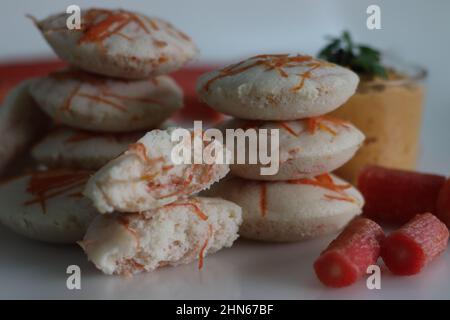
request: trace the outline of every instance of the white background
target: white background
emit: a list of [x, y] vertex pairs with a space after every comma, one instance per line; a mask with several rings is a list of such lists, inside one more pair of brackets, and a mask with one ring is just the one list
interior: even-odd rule
[[[7, 0], [1, 2], [0, 21], [0, 60], [17, 59], [35, 56], [47, 56], [53, 54], [24, 14], [31, 13], [39, 18], [65, 9], [68, 4], [77, 4], [83, 7], [100, 6], [129, 8], [168, 19], [191, 35], [201, 48], [200, 62], [222, 62], [234, 60], [256, 53], [281, 52], [299, 52], [315, 54], [323, 43], [325, 34], [335, 35], [348, 28], [356, 39], [376, 46], [406, 60], [426, 67], [430, 74], [427, 83], [427, 98], [422, 139], [421, 167], [427, 170], [450, 174], [450, 93], [448, 76], [450, 72], [449, 58], [450, 54], [450, 1], [446, 0], [377, 0], [239, 0], [152, 0], [103, 1], [69, 0]], [[366, 27], [366, 7], [371, 4], [378, 4], [382, 11], [382, 30], [369, 31]]]

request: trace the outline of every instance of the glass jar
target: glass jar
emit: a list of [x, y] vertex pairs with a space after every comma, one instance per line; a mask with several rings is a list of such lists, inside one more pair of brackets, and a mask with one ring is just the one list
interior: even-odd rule
[[372, 164], [401, 169], [415, 169], [419, 152], [420, 134], [424, 96], [424, 90], [423, 81], [426, 77], [426, 71], [420, 67], [397, 63], [386, 65], [395, 65], [396, 76], [391, 77], [387, 80], [382, 79], [370, 80], [361, 79], [357, 92], [342, 106], [334, 111], [331, 115], [350, 121], [365, 134], [366, 138], [364, 144], [352, 159], [342, 167], [335, 171], [337, 175], [355, 184], [360, 170], [365, 165]]

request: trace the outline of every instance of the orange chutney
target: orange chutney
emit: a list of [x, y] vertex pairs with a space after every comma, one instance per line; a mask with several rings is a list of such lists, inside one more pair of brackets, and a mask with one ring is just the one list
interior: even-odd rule
[[424, 79], [425, 74], [424, 70], [421, 75], [416, 77], [405, 77], [392, 80], [384, 80], [366, 81], [362, 80], [356, 93], [342, 106], [334, 111], [331, 115], [350, 121], [365, 134], [366, 139], [363, 145], [349, 162], [335, 171], [336, 174], [350, 182], [355, 183], [360, 169], [367, 164], [373, 164], [402, 169], [415, 169], [419, 151], [420, 132], [424, 94], [424, 87], [418, 80]]

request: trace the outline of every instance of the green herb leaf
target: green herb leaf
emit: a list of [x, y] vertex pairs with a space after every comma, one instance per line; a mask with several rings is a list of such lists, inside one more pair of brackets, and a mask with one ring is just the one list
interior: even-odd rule
[[327, 37], [329, 42], [318, 54], [319, 58], [332, 62], [351, 69], [359, 74], [371, 77], [377, 77], [387, 78], [388, 76], [386, 69], [381, 63], [381, 53], [377, 50], [366, 45], [358, 44], [354, 43], [349, 32], [345, 30], [339, 38], [331, 37]]

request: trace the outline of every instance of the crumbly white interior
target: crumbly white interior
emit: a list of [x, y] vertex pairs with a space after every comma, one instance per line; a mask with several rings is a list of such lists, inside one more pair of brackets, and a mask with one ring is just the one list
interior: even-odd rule
[[[173, 266], [189, 263], [199, 258], [200, 254], [208, 255], [217, 251], [224, 247], [230, 247], [237, 238], [239, 226], [242, 222], [241, 208], [232, 202], [216, 198], [193, 197], [189, 199], [183, 199], [169, 205], [139, 214], [124, 214], [103, 215], [96, 218], [89, 228], [81, 244], [89, 259], [101, 270], [107, 274], [133, 274], [145, 271], [151, 271], [164, 266]], [[207, 216], [207, 220], [202, 220], [198, 215], [194, 206]], [[202, 253], [202, 247], [207, 245]]]
[[122, 212], [139, 212], [152, 209], [172, 202], [181, 197], [189, 196], [207, 188], [225, 176], [229, 170], [228, 165], [222, 164], [205, 165], [181, 164], [174, 165], [171, 155], [173, 147], [178, 143], [171, 141], [171, 132], [176, 128], [171, 128], [167, 130], [152, 130], [137, 142], [145, 147], [144, 154], [130, 150], [108, 163], [102, 168], [88, 181], [84, 194], [93, 201], [95, 207], [102, 213], [117, 211]]

